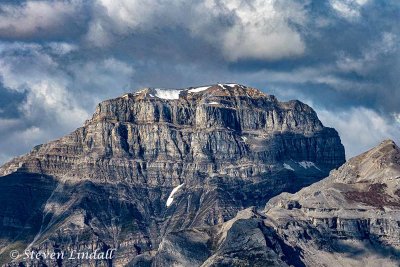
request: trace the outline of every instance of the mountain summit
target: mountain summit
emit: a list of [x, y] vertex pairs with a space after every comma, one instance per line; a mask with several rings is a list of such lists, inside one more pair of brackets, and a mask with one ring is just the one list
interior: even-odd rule
[[[344, 149], [336, 130], [323, 126], [316, 114], [310, 107], [299, 101], [280, 102], [273, 96], [256, 89], [236, 84], [218, 84], [184, 89], [166, 89], [148, 88], [100, 103], [91, 119], [87, 120], [84, 126], [57, 140], [35, 147], [30, 153], [12, 160], [0, 168], [0, 237], [0, 262], [9, 262], [8, 252], [15, 249], [22, 251], [28, 248], [43, 251], [102, 250], [116, 248], [116, 256], [112, 261], [113, 265], [122, 266], [133, 262], [138, 255], [153, 255], [158, 249], [165, 235], [171, 232], [223, 223], [235, 217], [239, 210], [253, 206], [263, 207], [266, 201], [282, 192], [294, 192], [328, 175], [329, 171], [342, 165], [345, 160]], [[88, 263], [82, 262], [62, 262], [63, 266]], [[48, 265], [54, 265], [59, 263], [43, 260]], [[105, 261], [97, 264], [107, 265], [111, 262]], [[22, 261], [21, 257], [13, 262]]]

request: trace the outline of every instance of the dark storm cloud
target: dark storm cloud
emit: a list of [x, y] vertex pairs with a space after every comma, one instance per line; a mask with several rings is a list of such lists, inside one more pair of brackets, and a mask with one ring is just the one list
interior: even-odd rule
[[[399, 103], [400, 95], [398, 74], [400, 70], [398, 24], [400, 8], [397, 1], [359, 0], [340, 0], [320, 1], [302, 0], [294, 1], [228, 0], [192, 1], [86, 0], [40, 1], [2, 1], [0, 5], [0, 155], [0, 161], [27, 151], [34, 145], [62, 135], [82, 124], [92, 113], [97, 102], [143, 86], [166, 87], [182, 87], [227, 81], [241, 83], [261, 88], [285, 100], [295, 98], [305, 101], [317, 109], [323, 122], [338, 129], [351, 156], [386, 138], [399, 136], [400, 107]], [[355, 138], [352, 133], [375, 132], [363, 138]]]

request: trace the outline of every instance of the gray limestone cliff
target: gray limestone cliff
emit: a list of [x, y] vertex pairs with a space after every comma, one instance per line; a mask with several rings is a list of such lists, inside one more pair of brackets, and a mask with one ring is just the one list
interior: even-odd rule
[[[219, 84], [210, 86], [171, 90], [148, 88], [100, 103], [91, 119], [87, 120], [84, 125], [68, 135], [57, 140], [35, 147], [30, 153], [12, 160], [0, 167], [0, 263], [9, 263], [8, 252], [14, 249], [23, 251], [27, 248], [48, 252], [59, 250], [67, 251], [117, 248], [116, 257], [110, 261], [98, 261], [97, 265], [149, 264], [148, 258], [157, 254], [159, 250], [168, 246], [168, 233], [201, 227], [216, 227], [234, 218], [240, 210], [253, 206], [260, 208], [271, 198], [282, 192], [294, 192], [327, 176], [329, 171], [342, 165], [345, 160], [344, 150], [337, 132], [331, 128], [324, 127], [313, 110], [308, 106], [298, 101], [280, 102], [272, 95], [268, 95], [256, 89], [236, 84]], [[42, 259], [49, 266], [94, 265], [88, 261], [54, 261]], [[28, 265], [38, 262], [23, 261]], [[21, 258], [12, 262], [18, 264]]]
[[[376, 147], [350, 160], [337, 170], [331, 172], [330, 176], [294, 194], [284, 193], [271, 199], [267, 204], [264, 211], [251, 208], [241, 211], [231, 220], [222, 224], [206, 228], [197, 228], [168, 233], [160, 244], [158, 252], [152, 257], [138, 257], [132, 264], [140, 267], [139, 262], [146, 263], [150, 266], [166, 265], [187, 266], [300, 266], [321, 267], [352, 266], [357, 267], [400, 266], [400, 149], [393, 141], [387, 140]], [[192, 248], [196, 249], [198, 257], [192, 257], [191, 253]]]

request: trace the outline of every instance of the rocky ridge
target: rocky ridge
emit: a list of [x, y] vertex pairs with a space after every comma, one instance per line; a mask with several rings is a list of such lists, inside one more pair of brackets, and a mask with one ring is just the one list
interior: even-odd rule
[[[1, 200], [0, 218], [3, 223], [1, 228], [0, 261], [5, 262], [7, 253], [12, 249], [34, 248], [42, 251], [83, 249], [87, 250], [117, 248], [118, 254], [112, 264], [120, 266], [130, 263], [138, 255], [153, 255], [169, 232], [192, 228], [213, 226], [233, 219], [239, 210], [252, 206], [260, 206], [272, 197], [282, 192], [293, 192], [326, 176], [331, 169], [338, 167], [344, 162], [344, 149], [335, 130], [323, 126], [316, 114], [310, 107], [298, 101], [280, 102], [274, 97], [256, 89], [236, 84], [218, 84], [209, 86], [171, 90], [148, 88], [100, 103], [91, 119], [87, 120], [83, 127], [60, 139], [35, 147], [30, 153], [14, 159], [0, 168]], [[63, 262], [64, 266], [77, 263]], [[170, 196], [173, 200], [167, 205]]]
[[386, 140], [376, 147], [350, 160], [338, 169], [331, 172], [330, 176], [294, 194], [284, 193], [271, 199], [262, 212], [255, 209], [249, 209], [242, 211], [230, 221], [210, 228], [196, 229], [170, 233], [161, 243], [158, 253], [152, 258], [147, 259], [148, 264], [160, 262], [188, 266], [186, 261], [191, 257], [188, 253], [187, 242], [195, 242], [189, 235], [198, 230], [201, 234], [196, 235], [197, 248], [203, 257], [190, 266], [400, 266], [400, 149], [392, 140]]
[[304, 263], [308, 266], [398, 266], [400, 261], [400, 149], [392, 140], [386, 140], [376, 147], [350, 160], [337, 170], [333, 171], [329, 177], [306, 188], [293, 195], [284, 193], [270, 200], [266, 206], [266, 215], [269, 219], [268, 224], [274, 227], [281, 237], [288, 236], [287, 242], [303, 251]]

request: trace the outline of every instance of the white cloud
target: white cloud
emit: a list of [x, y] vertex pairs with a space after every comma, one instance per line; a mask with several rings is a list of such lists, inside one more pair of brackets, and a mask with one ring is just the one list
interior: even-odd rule
[[[301, 67], [288, 71], [262, 70], [245, 75], [249, 80], [261, 82], [266, 81], [268, 82], [267, 87], [269, 84], [278, 83], [291, 84], [295, 86], [303, 85], [308, 83], [312, 84], [327, 85], [336, 90], [337, 91], [357, 91], [361, 92], [371, 87], [371, 84], [363, 80], [359, 81], [355, 81], [345, 77], [338, 75], [338, 68], [333, 64], [323, 64], [310, 67]], [[298, 98], [302, 91], [298, 90], [293, 90], [293, 97]]]
[[[58, 73], [52, 70], [57, 70], [58, 63], [53, 60], [51, 56], [42, 52], [39, 45], [17, 45], [13, 46], [5, 46], [4, 49], [0, 55], [0, 75], [2, 79], [3, 85], [15, 91], [22, 92], [36, 84], [41, 82], [49, 73], [53, 71], [53, 76]], [[63, 77], [59, 77], [59, 79], [63, 79]]]
[[398, 121], [387, 119], [376, 112], [370, 109], [359, 107], [343, 111], [335, 112], [322, 109], [317, 110], [318, 115], [322, 122], [327, 126], [334, 127], [339, 133], [346, 150], [346, 154], [347, 158], [355, 156], [375, 146], [385, 139], [392, 139], [400, 145], [400, 137], [398, 134], [400, 131], [400, 124]]
[[158, 1], [123, 0], [119, 1], [103, 0], [97, 0], [99, 8], [98, 16], [91, 22], [87, 38], [93, 45], [100, 46], [111, 45], [115, 34], [128, 34], [132, 32], [155, 31], [164, 27], [174, 28], [178, 27], [188, 29], [194, 38], [199, 38], [210, 43], [221, 51], [225, 58], [231, 61], [246, 58], [273, 60], [288, 57], [302, 55], [306, 49], [300, 33], [292, 25], [300, 26], [305, 24], [307, 20], [306, 12], [303, 4], [291, 1], [261, 0], [242, 1], [238, 0], [221, 1], [215, 0], [206, 0], [190, 3], [179, 1], [170, 2]]
[[[45, 45], [17, 43], [0, 43], [0, 79], [2, 86], [8, 90], [24, 93], [25, 97], [17, 108], [19, 113], [16, 119], [0, 119], [0, 132], [2, 137], [0, 141], [1, 152], [0, 157], [15, 156], [20, 153], [29, 151], [35, 145], [63, 135], [82, 125], [85, 120], [89, 118], [97, 103], [109, 97], [120, 95], [129, 86], [134, 71], [132, 67], [127, 64], [112, 57], [79, 63], [61, 60], [59, 57], [75, 51], [76, 46], [66, 43], [49, 43]], [[15, 140], [19, 140], [17, 144]]]
[[[81, 106], [78, 100], [80, 97], [70, 90], [71, 82], [69, 75], [64, 72], [57, 61], [54, 60], [51, 54], [46, 54], [43, 49], [37, 46], [24, 46], [22, 47], [17, 45], [15, 50], [11, 47], [4, 46], [0, 56], [0, 78], [3, 86], [9, 90], [25, 93], [26, 97], [19, 105], [20, 117], [14, 120], [4, 120], [0, 121], [3, 131], [3, 137], [0, 143], [2, 148], [7, 150], [2, 152], [3, 156], [8, 152], [10, 156], [23, 151], [27, 151], [36, 144], [44, 142], [73, 130], [84, 122], [89, 117], [89, 113]], [[13, 135], [8, 137], [12, 142], [13, 146], [8, 145], [6, 136], [10, 133]], [[15, 140], [19, 140], [17, 145]], [[65, 47], [61, 48], [64, 52]]]
[[[218, 16], [226, 15], [233, 16], [235, 20], [232, 26], [217, 35], [214, 37], [218, 38], [223, 48], [223, 52], [227, 58], [234, 61], [243, 58], [251, 58], [272, 60], [292, 56], [302, 55], [305, 49], [305, 45], [299, 32], [289, 25], [289, 21], [299, 25], [304, 24], [306, 20], [306, 16], [303, 5], [293, 2], [285, 2], [285, 7], [280, 6], [277, 0], [257, 0], [246, 2], [238, 0], [225, 1], [223, 7], [219, 1], [206, 1], [208, 9], [206, 12], [213, 10], [219, 12]], [[206, 30], [210, 30], [208, 26]]]
[[90, 61], [83, 63], [64, 63], [57, 60], [58, 55], [67, 53], [76, 48], [66, 43], [43, 45], [52, 49], [48, 50], [39, 45], [30, 45], [0, 46], [0, 76], [3, 86], [11, 90], [26, 93], [26, 98], [19, 108], [23, 113], [26, 119], [33, 122], [39, 122], [45, 116], [56, 119], [62, 124], [64, 129], [72, 129], [80, 125], [84, 120], [88, 118], [92, 108], [100, 101], [114, 92], [118, 94], [128, 87], [134, 71], [132, 67], [112, 57], [95, 61]]
[[116, 24], [121, 28], [132, 27], [146, 26], [150, 23], [157, 23], [153, 19], [155, 14], [161, 10], [162, 11], [168, 12], [168, 6], [174, 8], [178, 7], [176, 3], [170, 3], [154, 0], [156, 1], [128, 0], [121, 0], [117, 1], [113, 0], [98, 0], [98, 3], [105, 8], [108, 16], [113, 19]]
[[394, 113], [393, 116], [397, 122], [398, 123], [400, 124], [400, 113]]
[[105, 28], [103, 27], [102, 22], [101, 20], [92, 20], [89, 24], [89, 28], [85, 38], [88, 43], [95, 47], [103, 47], [108, 45], [112, 42], [112, 38]]
[[117, 1], [111, 0], [94, 0], [94, 16], [89, 25], [89, 29], [86, 36], [86, 40], [92, 45], [100, 47], [112, 45], [118, 35], [128, 35], [137, 32], [149, 31], [150, 32], [162, 27], [169, 27], [184, 26], [190, 18], [189, 13], [184, 11], [188, 5], [183, 1], [167, 1], [153, 0], [149, 1], [139, 0], [121, 0]]
[[65, 43], [53, 43], [44, 46], [52, 48], [48, 51], [39, 45], [30, 45], [0, 46], [0, 76], [3, 86], [11, 90], [27, 93], [26, 99], [19, 107], [27, 120], [39, 122], [45, 116], [56, 119], [63, 124], [63, 129], [72, 129], [80, 125], [84, 120], [88, 118], [92, 108], [100, 101], [114, 92], [120, 92], [129, 87], [132, 76], [134, 72], [132, 67], [112, 57], [95, 61], [90, 61], [83, 63], [61, 63], [57, 60], [57, 55], [68, 53], [75, 47]]
[[50, 32], [62, 30], [67, 23], [71, 23], [73, 16], [81, 6], [80, 0], [72, 0], [70, 1], [28, 1], [20, 5], [10, 4], [0, 4], [0, 36], [4, 36], [17, 38], [24, 37], [29, 37], [43, 33], [49, 34]]
[[51, 50], [52, 53], [59, 55], [65, 55], [78, 50], [79, 49], [77, 45], [72, 44], [63, 42], [51, 42], [47, 44], [46, 43], [45, 47], [48, 46]]
[[75, 99], [75, 97], [68, 92], [66, 87], [60, 82], [53, 78], [47, 78], [37, 83], [31, 84], [30, 83], [29, 92], [26, 100], [20, 108], [23, 112], [26, 118], [33, 120], [33, 121], [47, 113], [61, 122], [63, 126], [67, 129], [74, 127], [82, 123], [90, 115], [82, 108], [81, 108]]
[[[298, 28], [304, 27], [307, 20], [305, 8], [306, 1], [252, 0], [248, 1], [234, 0], [221, 1], [217, 0], [206, 0], [189, 2], [181, 0], [177, 1], [168, 1], [154, 0], [150, 1], [136, 0], [97, 0], [87, 3], [81, 0], [55, 1], [35, 1], [31, 0], [19, 5], [13, 4], [0, 4], [0, 36], [14, 38], [48, 37], [55, 33], [63, 36], [65, 31], [76, 27], [87, 32], [84, 38], [91, 46], [103, 47], [110, 46], [122, 36], [145, 33], [152, 34], [162, 28], [167, 28], [172, 30], [185, 29], [192, 38], [196, 38], [208, 43], [219, 50], [227, 60], [233, 61], [249, 58], [271, 60], [302, 55], [305, 50], [305, 44]], [[77, 22], [82, 16], [83, 6], [90, 8], [92, 17], [81, 25]]]
[[369, 0], [331, 0], [330, 3], [333, 9], [340, 15], [345, 18], [350, 20], [358, 18], [360, 15], [360, 11], [363, 6], [363, 5], [367, 4]]

